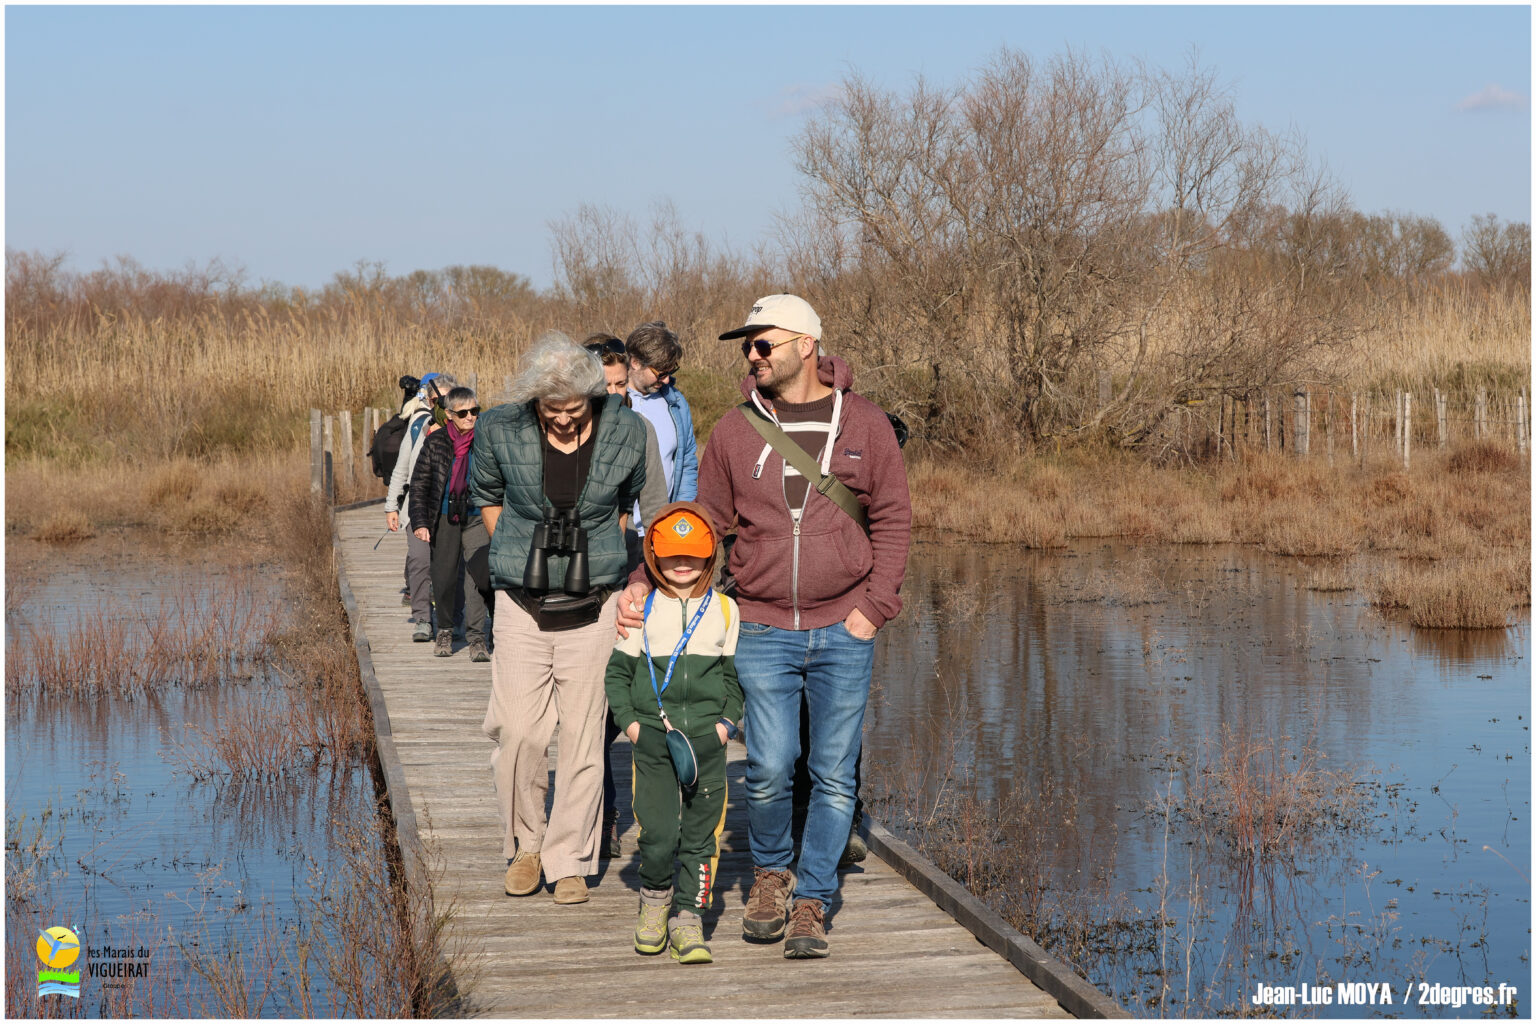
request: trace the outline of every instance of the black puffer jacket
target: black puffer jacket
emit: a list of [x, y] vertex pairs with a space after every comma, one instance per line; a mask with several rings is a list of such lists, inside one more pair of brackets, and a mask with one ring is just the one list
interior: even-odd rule
[[414, 526], [425, 526], [430, 530], [435, 529], [441, 510], [443, 498], [449, 484], [453, 461], [453, 444], [445, 427], [431, 433], [424, 443], [411, 477], [409, 497], [410, 522]]

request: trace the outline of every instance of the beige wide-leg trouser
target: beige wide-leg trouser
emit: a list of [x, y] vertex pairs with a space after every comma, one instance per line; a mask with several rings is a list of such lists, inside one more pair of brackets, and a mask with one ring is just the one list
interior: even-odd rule
[[[603, 676], [616, 639], [614, 624], [618, 593], [610, 596], [595, 624], [564, 632], [540, 632], [531, 616], [502, 591], [495, 592], [492, 688], [482, 731], [498, 745], [491, 755], [492, 774], [504, 833], [504, 856], [512, 858], [517, 850], [540, 853], [545, 881], [595, 874], [598, 865], [604, 729], [607, 707]], [[544, 811], [548, 786], [548, 745], [559, 724], [554, 803], [546, 823]]]

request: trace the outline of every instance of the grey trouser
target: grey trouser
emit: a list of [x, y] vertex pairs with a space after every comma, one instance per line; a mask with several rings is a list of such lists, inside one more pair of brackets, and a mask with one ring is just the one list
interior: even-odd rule
[[405, 582], [411, 605], [410, 621], [430, 623], [432, 595], [430, 575], [431, 555], [431, 544], [415, 536], [410, 527], [406, 524], [407, 550], [405, 562]]
[[431, 574], [437, 613], [437, 630], [452, 629], [457, 608], [460, 557], [465, 567], [465, 640], [470, 643], [485, 640], [489, 586], [487, 557], [489, 541], [483, 520], [478, 516], [471, 517], [467, 523], [451, 524], [446, 515], [440, 514], [431, 540], [432, 554]]

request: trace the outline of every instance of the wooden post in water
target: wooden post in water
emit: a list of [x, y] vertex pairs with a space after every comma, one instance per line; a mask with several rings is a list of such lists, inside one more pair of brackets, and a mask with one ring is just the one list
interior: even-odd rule
[[1293, 440], [1294, 454], [1298, 457], [1307, 457], [1309, 453], [1310, 433], [1310, 394], [1305, 388], [1299, 388], [1294, 392]]
[[1475, 398], [1474, 423], [1474, 439], [1479, 441], [1484, 439], [1487, 434], [1487, 422], [1488, 398], [1486, 386], [1478, 386]]
[[1402, 405], [1400, 418], [1402, 439], [1402, 457], [1403, 467], [1405, 471], [1410, 468], [1411, 448], [1411, 409], [1412, 403], [1411, 392], [1405, 390], [1402, 394]]
[[1440, 448], [1446, 447], [1448, 443], [1447, 418], [1447, 397], [1437, 386], [1434, 390], [1434, 400], [1436, 412], [1437, 443]]
[[321, 411], [311, 407], [310, 414], [311, 493], [319, 496], [323, 489], [323, 444]]
[[354, 459], [352, 423], [350, 411], [339, 411], [337, 415], [340, 428], [340, 447], [341, 457], [340, 476], [345, 482], [346, 492], [350, 498], [356, 489], [356, 479], [354, 475]]

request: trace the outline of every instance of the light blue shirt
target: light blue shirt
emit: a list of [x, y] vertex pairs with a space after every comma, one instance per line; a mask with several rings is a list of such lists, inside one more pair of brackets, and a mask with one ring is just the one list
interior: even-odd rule
[[[631, 387], [628, 391], [633, 411], [644, 417], [654, 427], [660, 451], [663, 472], [669, 495], [671, 491], [673, 470], [678, 444], [677, 429], [664, 396], [660, 390], [649, 395], [641, 395]], [[633, 510], [633, 518], [638, 534], [643, 535], [644, 529], [637, 502]]]

